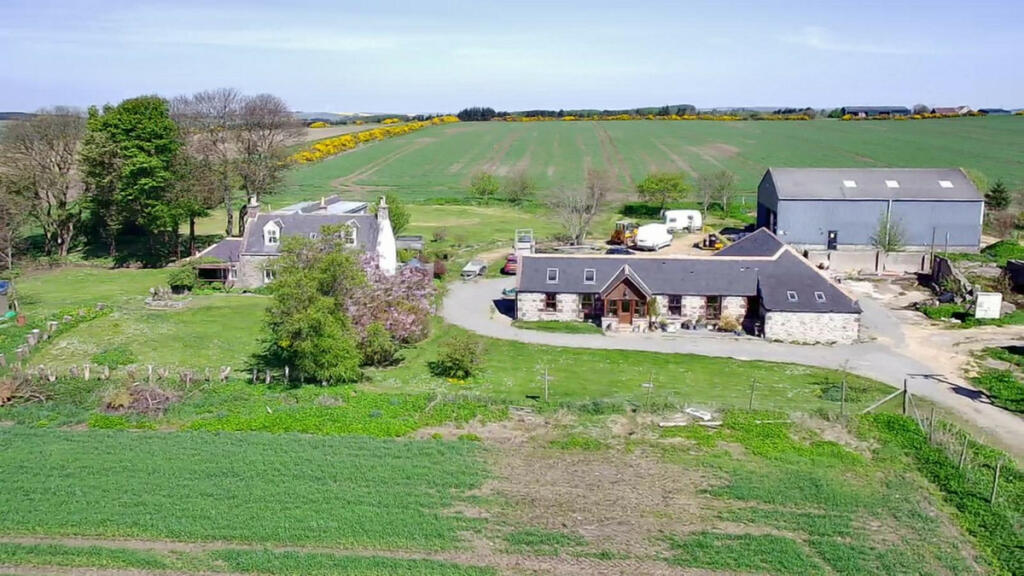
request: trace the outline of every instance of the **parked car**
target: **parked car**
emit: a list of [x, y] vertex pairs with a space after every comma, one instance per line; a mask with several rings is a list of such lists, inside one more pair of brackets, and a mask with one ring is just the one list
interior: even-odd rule
[[605, 251], [605, 255], [630, 255], [634, 253], [633, 251], [623, 246], [617, 246], [609, 248]]
[[503, 299], [516, 299], [517, 295], [517, 288], [513, 287], [503, 289], [501, 295]]
[[487, 268], [486, 264], [480, 260], [472, 260], [464, 266], [461, 272], [461, 276], [463, 280], [470, 280], [483, 275], [486, 274]]
[[670, 245], [673, 239], [673, 235], [668, 231], [668, 227], [664, 224], [646, 224], [638, 229], [636, 240], [636, 248], [641, 249], [655, 251]]
[[515, 253], [507, 255], [505, 263], [501, 271], [503, 274], [510, 275], [514, 275], [517, 273], [518, 265], [518, 257]]

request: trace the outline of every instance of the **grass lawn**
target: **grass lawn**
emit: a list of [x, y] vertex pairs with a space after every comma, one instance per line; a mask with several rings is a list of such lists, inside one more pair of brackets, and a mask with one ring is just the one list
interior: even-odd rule
[[471, 442], [402, 441], [290, 435], [126, 432], [113, 431], [69, 432], [0, 427], [0, 445], [5, 447], [0, 469], [6, 487], [0, 493], [0, 533], [70, 535], [183, 540], [212, 540], [388, 549], [440, 549], [455, 546], [458, 532], [474, 526], [474, 520], [445, 512], [460, 495], [479, 486], [486, 472]]
[[[388, 390], [427, 390], [442, 389], [472, 392], [516, 402], [543, 391], [542, 374], [546, 366], [552, 379], [550, 393], [552, 402], [626, 401], [642, 404], [646, 402], [647, 390], [640, 386], [653, 374], [655, 386], [650, 397], [655, 402], [726, 407], [747, 407], [750, 395], [751, 380], [756, 378], [755, 407], [795, 411], [823, 408], [838, 412], [840, 374], [836, 371], [790, 364], [650, 352], [549, 347], [486, 338], [485, 358], [479, 373], [466, 382], [448, 382], [430, 375], [425, 364], [436, 357], [438, 344], [462, 329], [451, 326], [439, 326], [427, 341], [405, 352], [403, 364], [395, 368], [374, 373], [373, 386]], [[851, 409], [866, 406], [890, 392], [891, 387], [850, 374], [848, 378], [848, 399]]]
[[16, 279], [15, 284], [20, 305], [27, 315], [48, 316], [63, 308], [74, 307], [91, 307], [100, 302], [111, 305], [116, 309], [141, 307], [149, 289], [166, 283], [167, 271], [155, 269], [110, 269], [87, 267], [69, 267], [54, 270], [35, 272]]
[[513, 326], [521, 329], [542, 331], [559, 333], [582, 334], [603, 334], [601, 327], [589, 322], [572, 322], [550, 321], [536, 321], [530, 322], [518, 321], [513, 321]]

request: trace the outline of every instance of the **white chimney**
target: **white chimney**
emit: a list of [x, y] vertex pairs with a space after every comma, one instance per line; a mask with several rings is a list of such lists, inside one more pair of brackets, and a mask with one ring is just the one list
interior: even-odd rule
[[385, 198], [381, 197], [377, 212], [377, 219], [378, 225], [376, 250], [380, 269], [390, 275], [395, 273], [397, 268], [397, 248], [396, 241], [390, 220], [388, 207]]

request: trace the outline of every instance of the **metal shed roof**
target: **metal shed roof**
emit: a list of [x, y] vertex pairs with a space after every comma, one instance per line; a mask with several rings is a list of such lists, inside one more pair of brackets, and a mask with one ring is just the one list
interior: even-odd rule
[[847, 200], [921, 200], [982, 201], [982, 195], [961, 169], [876, 168], [773, 168], [768, 170], [765, 176], [773, 181], [775, 192], [779, 199]]

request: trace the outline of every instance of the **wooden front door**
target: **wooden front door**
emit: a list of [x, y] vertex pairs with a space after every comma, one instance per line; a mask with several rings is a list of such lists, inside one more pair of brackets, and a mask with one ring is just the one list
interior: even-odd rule
[[634, 301], [626, 299], [627, 300], [620, 300], [618, 304], [618, 322], [621, 324], [632, 324], [634, 312]]

